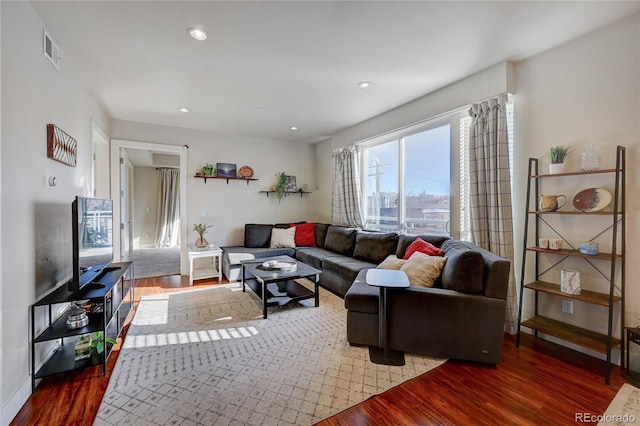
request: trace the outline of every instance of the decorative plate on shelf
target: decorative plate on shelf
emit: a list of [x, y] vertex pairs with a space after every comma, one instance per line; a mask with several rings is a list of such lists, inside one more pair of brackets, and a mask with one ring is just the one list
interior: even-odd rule
[[253, 177], [254, 173], [253, 169], [249, 166], [245, 165], [239, 169], [239, 176], [246, 179], [249, 179]]
[[612, 202], [612, 196], [610, 192], [603, 188], [590, 188], [583, 190], [576, 194], [573, 199], [573, 204], [576, 209], [585, 212], [595, 212], [600, 211], [607, 207]]

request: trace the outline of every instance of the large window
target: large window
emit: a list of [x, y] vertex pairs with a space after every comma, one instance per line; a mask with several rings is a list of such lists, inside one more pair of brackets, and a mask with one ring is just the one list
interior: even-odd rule
[[451, 205], [451, 124], [447, 121], [405, 134], [396, 138], [365, 148], [366, 175], [365, 190], [365, 225], [367, 229], [387, 231], [398, 230], [413, 234], [419, 234], [431, 230], [450, 232]]

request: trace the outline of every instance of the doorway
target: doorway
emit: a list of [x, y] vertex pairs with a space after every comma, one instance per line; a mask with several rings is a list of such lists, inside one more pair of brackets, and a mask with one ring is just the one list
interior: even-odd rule
[[[116, 260], [134, 260], [136, 264], [136, 277], [143, 277], [163, 275], [175, 270], [177, 261], [177, 270], [182, 276], [187, 273], [186, 255], [187, 251], [186, 202], [186, 147], [113, 139], [111, 143], [111, 192], [114, 203], [114, 217], [120, 217], [120, 232], [114, 232], [114, 247]], [[151, 187], [159, 181], [152, 178], [159, 175], [159, 168], [168, 167], [179, 170], [178, 189], [180, 226], [178, 232], [178, 246], [161, 248], [155, 248], [155, 229], [150, 229], [150, 223], [155, 224], [158, 193], [157, 187]], [[145, 181], [137, 185], [136, 179]]]

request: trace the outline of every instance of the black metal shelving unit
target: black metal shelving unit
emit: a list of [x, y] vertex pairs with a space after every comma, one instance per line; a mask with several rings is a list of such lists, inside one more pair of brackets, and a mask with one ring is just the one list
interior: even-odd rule
[[[35, 391], [36, 380], [49, 376], [98, 365], [103, 365], [103, 375], [106, 374], [107, 362], [113, 346], [107, 341], [107, 337], [115, 339], [120, 335], [129, 312], [133, 309], [135, 282], [133, 262], [112, 263], [110, 269], [97, 281], [101, 286], [90, 285], [76, 292], [69, 291], [66, 282], [49, 294], [36, 301], [31, 307], [32, 342], [31, 346], [32, 360], [32, 391]], [[101, 301], [104, 312], [88, 314], [89, 322], [86, 326], [76, 329], [67, 329], [66, 321], [70, 306], [56, 317], [54, 310], [55, 305], [70, 304], [75, 301], [87, 299], [93, 301]], [[74, 341], [81, 335], [103, 331], [103, 342], [104, 350], [100, 355], [92, 350], [91, 357], [76, 361]], [[50, 358], [37, 368], [35, 359], [36, 345], [57, 340], [60, 344]], [[37, 334], [35, 322], [36, 310], [44, 310], [49, 325]]]
[[[537, 158], [530, 158], [529, 163], [522, 260], [522, 269], [520, 279], [520, 295], [517, 342], [515, 346], [519, 346], [522, 326], [531, 329], [536, 337], [542, 333], [606, 355], [605, 383], [609, 384], [611, 368], [611, 352], [615, 347], [620, 346], [621, 356], [621, 364], [625, 364], [625, 308], [624, 303], [625, 281], [625, 254], [626, 250], [625, 237], [625, 172], [626, 154], [625, 147], [618, 146], [616, 150], [616, 166], [612, 169], [551, 174], [539, 174]], [[614, 175], [614, 191], [611, 211], [588, 212], [577, 210], [546, 212], [530, 208], [537, 205], [537, 198], [540, 193], [540, 181], [544, 179], [560, 179], [570, 176], [605, 175]], [[611, 223], [588, 241], [592, 241], [609, 231], [611, 236], [611, 252], [595, 255], [583, 254], [546, 220], [547, 215], [569, 215], [576, 216], [576, 222], [586, 216], [611, 216]], [[594, 331], [540, 315], [539, 292], [603, 307], [608, 310], [607, 334], [601, 334]], [[573, 295], [561, 292], [560, 285], [542, 280], [542, 276], [570, 257], [580, 257], [610, 283], [607, 294], [583, 289], [580, 295]], [[538, 248], [539, 231], [542, 223], [570, 245], [570, 249], [556, 250]], [[523, 296], [525, 290], [534, 291], [534, 316], [526, 320], [522, 320]], [[540, 255], [550, 255], [559, 258], [548, 269], [541, 271], [539, 265]], [[620, 304], [620, 338], [614, 338], [614, 306]], [[525, 271], [533, 264], [535, 279], [531, 282], [525, 284]], [[608, 275], [595, 266], [599, 262], [609, 262], [610, 266]], [[534, 217], [534, 236], [529, 235], [529, 217]], [[527, 255], [530, 251], [534, 253], [533, 262], [527, 262]], [[619, 287], [615, 284], [619, 264]], [[590, 229], [586, 223], [585, 228]]]

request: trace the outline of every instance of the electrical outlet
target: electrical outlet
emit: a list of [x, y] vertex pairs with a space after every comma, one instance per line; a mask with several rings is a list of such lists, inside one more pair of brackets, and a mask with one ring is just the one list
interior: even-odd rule
[[564, 299], [563, 301], [562, 299], [562, 312], [564, 313], [573, 314], [573, 301]]

